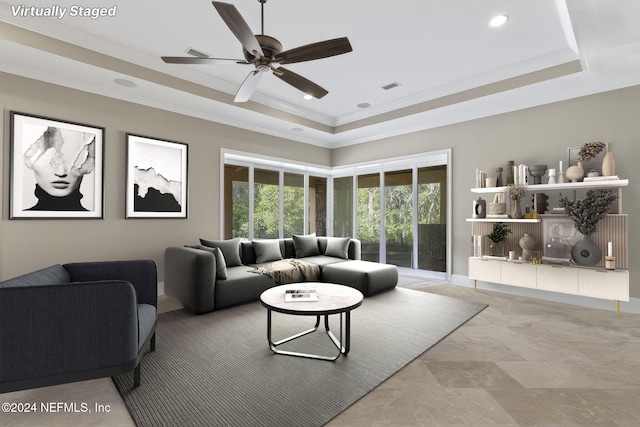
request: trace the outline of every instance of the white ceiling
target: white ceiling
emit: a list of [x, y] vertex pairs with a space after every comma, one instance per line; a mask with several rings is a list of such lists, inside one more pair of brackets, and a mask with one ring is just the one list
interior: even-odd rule
[[[350, 54], [286, 66], [328, 90], [329, 94], [321, 99], [304, 100], [301, 93], [270, 74], [262, 77], [257, 91], [249, 103], [233, 104], [233, 95], [252, 67], [233, 63], [226, 65], [173, 65], [162, 62], [159, 56], [185, 56], [187, 48], [194, 48], [220, 58], [242, 58], [242, 48], [208, 0], [159, 1], [155, 0], [132, 0], [116, 3], [115, 16], [94, 18], [70, 16], [72, 9], [61, 19], [19, 15], [16, 2], [0, 1], [0, 71], [11, 73], [312, 144], [337, 147], [415, 131], [585, 95], [640, 84], [640, 0], [394, 0], [268, 0], [265, 6], [265, 33], [278, 39], [286, 49], [347, 35], [354, 49]], [[234, 4], [256, 34], [260, 33], [260, 3], [256, 0], [226, 0]], [[26, 6], [71, 8], [78, 0], [35, 1]], [[511, 16], [506, 25], [497, 29], [488, 27], [488, 21], [498, 13]], [[84, 7], [113, 7], [114, 1], [82, 1]], [[113, 81], [118, 78], [134, 81], [137, 88], [122, 87]], [[381, 87], [396, 81], [401, 86], [385, 92]], [[370, 108], [358, 108], [359, 103], [370, 103]]]

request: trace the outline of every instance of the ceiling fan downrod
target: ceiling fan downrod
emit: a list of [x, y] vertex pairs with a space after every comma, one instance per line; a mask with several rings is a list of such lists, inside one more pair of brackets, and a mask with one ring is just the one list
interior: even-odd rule
[[264, 4], [265, 4], [267, 0], [258, 0], [259, 3], [261, 3], [261, 34], [264, 35]]

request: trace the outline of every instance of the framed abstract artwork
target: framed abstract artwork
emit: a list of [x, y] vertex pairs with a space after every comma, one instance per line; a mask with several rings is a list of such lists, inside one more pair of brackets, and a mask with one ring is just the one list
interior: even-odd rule
[[103, 159], [105, 133], [104, 128], [16, 112], [11, 111], [11, 136], [10, 159], [10, 219], [102, 219], [104, 214], [104, 192]]
[[188, 192], [188, 144], [152, 138], [127, 133], [127, 167], [126, 190], [126, 218], [187, 218]]

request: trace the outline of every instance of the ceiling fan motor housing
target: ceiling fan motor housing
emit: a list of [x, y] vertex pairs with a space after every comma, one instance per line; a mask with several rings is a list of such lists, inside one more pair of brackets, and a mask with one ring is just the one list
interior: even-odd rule
[[[264, 35], [255, 35], [262, 49], [265, 56], [263, 57], [268, 60], [267, 64], [271, 62], [276, 54], [281, 53], [283, 48], [281, 43], [276, 39], [272, 37]], [[243, 49], [245, 59], [251, 63], [256, 62], [256, 58], [254, 54]]]

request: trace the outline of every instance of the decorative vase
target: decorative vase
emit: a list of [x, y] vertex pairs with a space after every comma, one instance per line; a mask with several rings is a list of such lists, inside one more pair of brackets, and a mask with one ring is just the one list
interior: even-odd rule
[[578, 161], [577, 165], [572, 166], [568, 168], [567, 169], [565, 174], [566, 178], [570, 180], [572, 182], [578, 182], [584, 175], [584, 170], [582, 166], [582, 162]]
[[576, 264], [584, 266], [593, 266], [599, 263], [601, 259], [601, 251], [593, 241], [590, 235], [583, 235], [581, 239], [573, 247], [571, 251], [571, 256]]
[[497, 169], [496, 167], [496, 187], [500, 187], [504, 186], [503, 179], [502, 175], [503, 169], [502, 167], [498, 167]]
[[527, 261], [531, 261], [533, 252], [537, 246], [537, 242], [535, 238], [531, 235], [526, 233], [519, 239], [519, 244], [522, 249], [522, 255], [523, 259]]
[[534, 165], [529, 167], [529, 174], [534, 178], [533, 185], [537, 185], [542, 183], [542, 177], [545, 173], [547, 169], [547, 165]]
[[546, 244], [546, 248], [545, 255], [552, 258], [559, 258], [559, 259], [568, 257], [568, 246], [563, 242], [561, 238], [557, 237], [552, 237], [550, 242]]
[[602, 166], [602, 175], [605, 176], [614, 176], [615, 174], [615, 164], [614, 157], [612, 153], [613, 152], [607, 152], [604, 157], [603, 159]]
[[504, 257], [504, 242], [495, 242], [491, 241], [490, 245], [489, 250], [491, 256], [495, 256]]
[[473, 201], [473, 211], [472, 218], [477, 219], [487, 218], [486, 217], [486, 201], [480, 197], [479, 198]]
[[520, 200], [518, 199], [511, 199], [511, 218], [515, 219], [519, 219], [523, 218], [523, 216], [520, 204]]

